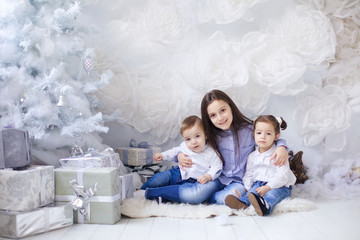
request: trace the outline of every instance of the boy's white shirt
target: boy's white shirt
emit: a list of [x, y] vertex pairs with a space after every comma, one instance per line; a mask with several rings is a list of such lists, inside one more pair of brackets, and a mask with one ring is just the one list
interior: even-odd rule
[[201, 176], [207, 173], [211, 176], [213, 180], [217, 178], [220, 174], [222, 170], [223, 165], [221, 160], [216, 153], [213, 148], [212, 148], [206, 144], [201, 152], [197, 153], [193, 152], [186, 146], [185, 142], [182, 142], [179, 147], [173, 148], [162, 153], [163, 157], [163, 160], [173, 160], [176, 155], [181, 152], [185, 154], [192, 159], [193, 163], [196, 163], [190, 168], [184, 168], [187, 170], [185, 171], [180, 168], [181, 175], [183, 180], [189, 179], [190, 177], [196, 179]]
[[249, 154], [247, 161], [246, 171], [243, 180], [244, 185], [246, 189], [250, 189], [255, 181], [260, 181], [269, 182], [267, 183], [271, 188], [271, 189], [283, 187], [284, 186], [289, 187], [290, 185], [294, 185], [296, 181], [296, 177], [290, 169], [288, 161], [285, 165], [278, 167], [273, 164], [274, 160], [269, 161], [276, 148], [275, 143], [270, 149], [263, 153], [258, 152], [258, 147], [256, 147], [256, 150]]

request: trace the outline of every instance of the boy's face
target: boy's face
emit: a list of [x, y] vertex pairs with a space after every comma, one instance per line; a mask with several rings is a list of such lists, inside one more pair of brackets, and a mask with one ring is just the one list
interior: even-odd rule
[[184, 141], [189, 149], [194, 152], [198, 153], [202, 151], [206, 143], [206, 139], [205, 134], [203, 128], [198, 124], [196, 124], [192, 127], [184, 130], [182, 136]]

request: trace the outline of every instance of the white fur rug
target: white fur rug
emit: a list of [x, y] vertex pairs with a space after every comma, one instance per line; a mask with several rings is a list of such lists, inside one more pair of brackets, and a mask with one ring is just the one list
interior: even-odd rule
[[[144, 199], [134, 198], [123, 200], [121, 207], [121, 213], [129, 217], [134, 218], [161, 217], [184, 218], [205, 218], [217, 216], [228, 216], [232, 215], [243, 216], [249, 216], [256, 215], [254, 208], [251, 206], [244, 210], [235, 210], [223, 205], [211, 205], [201, 204], [197, 205], [172, 203], [158, 204], [157, 202]], [[272, 214], [276, 214], [288, 212], [292, 212], [307, 211], [315, 209], [315, 204], [310, 200], [299, 198], [294, 198], [290, 199], [286, 199], [276, 206]]]

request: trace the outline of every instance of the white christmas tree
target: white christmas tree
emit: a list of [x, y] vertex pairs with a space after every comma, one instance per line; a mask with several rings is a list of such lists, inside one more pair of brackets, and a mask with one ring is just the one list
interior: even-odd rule
[[1, 0], [0, 19], [0, 128], [7, 127], [13, 127], [28, 130], [32, 140], [32, 152], [33, 158], [49, 164], [56, 164], [59, 156], [68, 155], [70, 149], [75, 143], [80, 144], [84, 147], [93, 146], [98, 148], [102, 146], [98, 132], [107, 132], [108, 128], [103, 125], [103, 117], [101, 113], [94, 92], [109, 82], [113, 75], [111, 71], [100, 73], [96, 68], [96, 51], [85, 44], [88, 29], [80, 24], [77, 20], [81, 12], [81, 7], [79, 1], [63, 0], [51, 0], [47, 1], [39, 0]]

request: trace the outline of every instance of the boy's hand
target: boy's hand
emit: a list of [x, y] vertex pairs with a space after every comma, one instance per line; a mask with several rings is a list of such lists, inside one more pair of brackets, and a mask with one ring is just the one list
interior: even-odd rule
[[205, 174], [197, 178], [197, 182], [201, 183], [202, 184], [208, 183], [207, 182], [212, 180], [212, 178], [209, 174]]
[[160, 161], [164, 158], [163, 157], [161, 153], [157, 153], [153, 155], [153, 160], [156, 161]]

